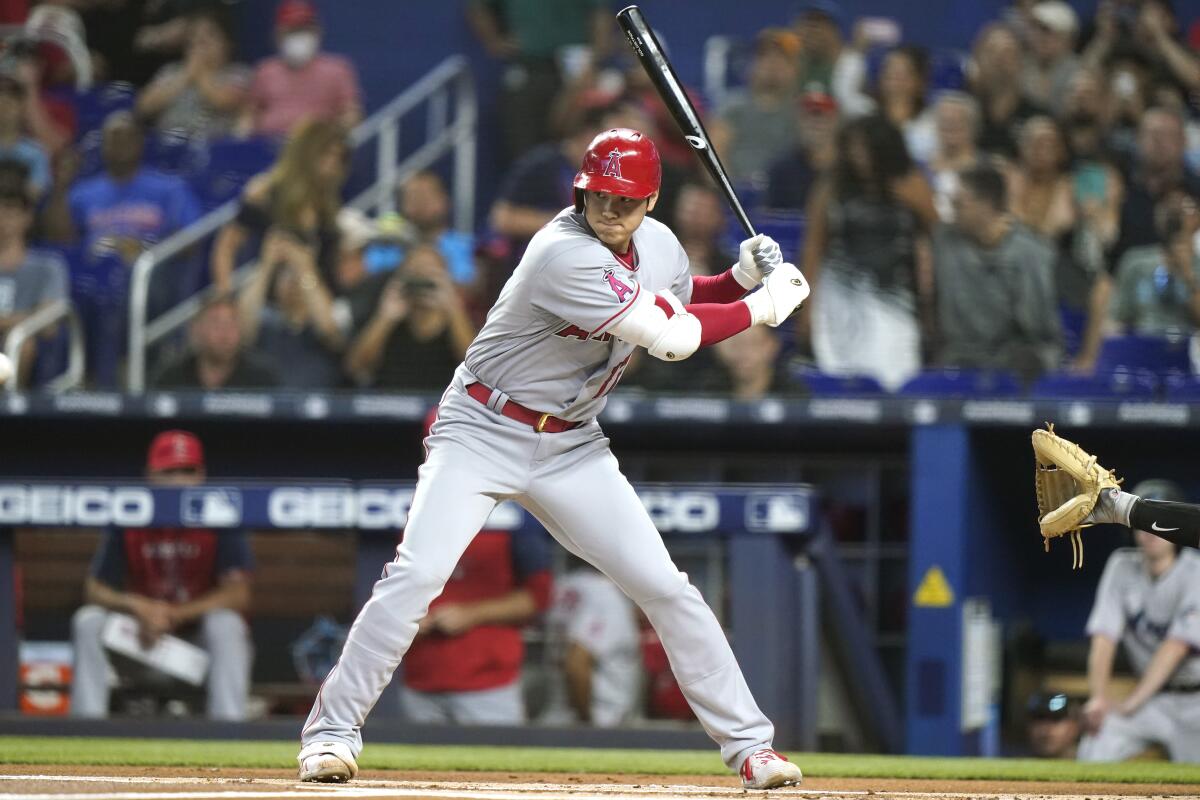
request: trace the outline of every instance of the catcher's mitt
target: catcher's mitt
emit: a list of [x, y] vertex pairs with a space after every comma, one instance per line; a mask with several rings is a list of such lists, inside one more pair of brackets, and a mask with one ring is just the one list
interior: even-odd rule
[[1036, 461], [1035, 482], [1039, 513], [1039, 525], [1047, 552], [1051, 539], [1066, 535], [1071, 537], [1073, 556], [1073, 568], [1082, 567], [1083, 559], [1081, 529], [1092, 524], [1085, 521], [1091, 513], [1102, 490], [1117, 487], [1120, 482], [1113, 473], [1096, 463], [1096, 457], [1089, 454], [1078, 445], [1054, 433], [1052, 424], [1047, 423], [1047, 430], [1036, 429], [1031, 436]]

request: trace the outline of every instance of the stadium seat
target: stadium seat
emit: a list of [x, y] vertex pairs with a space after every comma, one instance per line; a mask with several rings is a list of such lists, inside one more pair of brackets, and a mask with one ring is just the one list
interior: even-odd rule
[[930, 55], [930, 86], [932, 91], [961, 90], [965, 84], [965, 68], [968, 58], [967, 54], [962, 51], [953, 49], [935, 49]]
[[1165, 399], [1169, 401], [1192, 402], [1200, 401], [1200, 376], [1180, 374], [1174, 374], [1167, 377], [1164, 382], [1165, 390]]
[[81, 137], [92, 131], [99, 129], [108, 115], [115, 111], [132, 109], [135, 103], [137, 90], [132, 84], [118, 81], [95, 86], [89, 90], [75, 94], [74, 101], [78, 123], [78, 132]]
[[1177, 371], [1186, 373], [1190, 371], [1187, 337], [1127, 335], [1107, 338], [1103, 341], [1097, 362], [1097, 372], [1107, 372], [1120, 368], [1132, 370], [1143, 369], [1159, 374]]
[[979, 370], [956, 368], [925, 370], [908, 381], [898, 392], [903, 395], [957, 397], [979, 396], [1008, 397], [1019, 395], [1021, 391], [1021, 386], [1016, 376], [1009, 372], [998, 370]]
[[875, 378], [864, 375], [833, 375], [822, 372], [808, 365], [800, 365], [791, 369], [792, 377], [805, 385], [813, 396], [842, 396], [883, 394], [884, 390]]
[[1068, 358], [1075, 356], [1078, 352], [1082, 342], [1083, 333], [1086, 325], [1087, 317], [1087, 310], [1071, 308], [1061, 304], [1058, 309], [1060, 325], [1062, 331], [1064, 356]]
[[1038, 397], [1117, 399], [1153, 399], [1158, 395], [1159, 379], [1153, 372], [1143, 369], [1118, 369], [1110, 371], [1098, 371], [1093, 375], [1076, 375], [1064, 373], [1055, 373], [1043, 376], [1031, 387], [1031, 396]]
[[277, 155], [277, 144], [269, 139], [256, 138], [247, 140], [225, 139], [210, 142], [207, 149], [207, 163], [198, 165], [197, 173], [192, 180], [193, 186], [206, 209], [212, 209], [238, 196], [245, 183], [252, 177], [270, 167]]
[[[211, 161], [205, 142], [192, 139], [181, 131], [169, 131], [162, 133], [151, 133], [146, 136], [143, 163], [148, 167], [158, 171], [179, 176], [190, 180], [205, 170]], [[102, 133], [99, 129], [86, 133], [76, 146], [80, 157], [79, 177], [83, 178], [97, 175], [103, 170]]]
[[170, 130], [147, 136], [144, 160], [147, 166], [159, 171], [189, 179], [198, 173], [209, 163], [206, 142], [194, 139], [182, 130]]
[[[751, 216], [757, 232], [768, 235], [778, 242], [786, 259], [798, 264], [802, 250], [806, 225], [803, 213], [778, 210], [757, 210]], [[739, 223], [730, 215], [725, 234], [725, 243], [732, 254], [736, 254], [739, 243], [746, 237]]]

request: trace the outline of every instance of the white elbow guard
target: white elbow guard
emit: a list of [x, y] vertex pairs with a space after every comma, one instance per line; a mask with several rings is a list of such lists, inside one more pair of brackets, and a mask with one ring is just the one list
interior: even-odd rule
[[659, 293], [677, 312], [669, 318], [648, 294], [644, 293], [635, 300], [636, 305], [613, 326], [612, 333], [620, 339], [646, 348], [650, 355], [665, 361], [676, 361], [685, 359], [698, 350], [701, 338], [702, 327], [698, 319], [685, 311], [677, 298], [665, 291]]
[[687, 312], [671, 316], [659, 337], [647, 350], [654, 357], [667, 361], [685, 360], [699, 348], [703, 328], [698, 318]]

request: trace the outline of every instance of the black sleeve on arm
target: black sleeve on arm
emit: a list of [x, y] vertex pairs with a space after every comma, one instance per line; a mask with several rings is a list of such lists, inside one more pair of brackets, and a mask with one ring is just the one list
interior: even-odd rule
[[1200, 545], [1200, 506], [1190, 504], [1155, 500], [1139, 499], [1130, 511], [1130, 528], [1145, 531], [1177, 544], [1196, 547]]

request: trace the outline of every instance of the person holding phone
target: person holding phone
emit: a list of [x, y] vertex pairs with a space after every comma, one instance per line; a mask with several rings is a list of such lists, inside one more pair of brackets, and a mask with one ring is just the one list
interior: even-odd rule
[[345, 368], [360, 384], [379, 389], [441, 391], [476, 334], [462, 300], [448, 274], [445, 261], [436, 248], [430, 245], [419, 245], [409, 250], [404, 262], [381, 286], [374, 313], [346, 351]]
[[[397, 193], [398, 205], [402, 217], [411, 227], [411, 232], [418, 242], [434, 245], [445, 260], [450, 277], [456, 285], [473, 292], [478, 286], [480, 276], [474, 257], [475, 240], [472, 233], [454, 230], [450, 224], [451, 199], [445, 183], [439, 174], [431, 170], [424, 170], [415, 174], [401, 185]], [[393, 247], [391, 253], [403, 255], [403, 249]]]
[[1146, 335], [1188, 334], [1200, 324], [1200, 256], [1195, 249], [1194, 238], [1200, 229], [1200, 215], [1197, 198], [1177, 191], [1161, 202], [1155, 213], [1161, 244], [1133, 248], [1126, 252], [1117, 269], [1112, 315], [1121, 328], [1131, 333]]
[[243, 341], [249, 346], [257, 346], [259, 351], [278, 370], [283, 388], [334, 388], [343, 383], [340, 354], [345, 346], [344, 336], [335, 319], [333, 296], [321, 280], [313, 249], [290, 233], [273, 228], [267, 235], [262, 250], [262, 261], [239, 299]]

